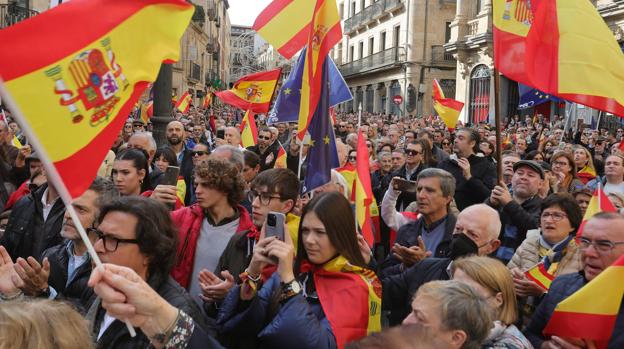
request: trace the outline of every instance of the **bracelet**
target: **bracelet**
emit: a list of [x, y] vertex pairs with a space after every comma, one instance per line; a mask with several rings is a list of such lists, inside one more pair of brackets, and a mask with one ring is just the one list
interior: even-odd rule
[[23, 294], [24, 293], [20, 290], [14, 295], [8, 296], [4, 295], [6, 294], [0, 293], [0, 300], [5, 301], [11, 301], [21, 297]]
[[258, 276], [254, 277], [249, 273], [248, 268], [246, 268], [243, 273], [242, 272], [240, 276], [239, 274], [239, 278], [244, 281], [247, 279], [255, 283], [257, 283], [260, 281], [262, 274], [258, 274]]
[[149, 338], [151, 340], [160, 344], [164, 344], [168, 339], [173, 331], [174, 328], [178, 322], [180, 318], [180, 313], [181, 313], [179, 309], [177, 309], [177, 313], [176, 318], [168, 327], [165, 331], [161, 332], [160, 332]]

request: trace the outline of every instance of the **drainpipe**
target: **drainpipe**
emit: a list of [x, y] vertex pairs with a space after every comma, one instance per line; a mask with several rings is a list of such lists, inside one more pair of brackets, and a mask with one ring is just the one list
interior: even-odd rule
[[410, 7], [412, 0], [407, 0], [406, 17], [406, 24], [405, 47], [405, 63], [403, 64], [404, 70], [404, 91], [403, 96], [404, 98], [403, 103], [403, 107], [402, 116], [405, 118], [407, 114], [406, 107], [408, 100], [408, 88], [407, 73], [409, 58], [408, 49], [409, 51], [409, 35], [410, 31], [409, 27], [410, 19]]
[[[425, 67], [427, 46], [428, 28], [428, 14], [429, 0], [425, 0], [425, 9], [424, 13], [425, 17], [424, 21], [423, 40], [423, 50], [420, 71], [419, 83], [417, 89], [416, 108], [417, 113], [418, 111], [418, 107], [419, 101], [418, 103], [420, 92], [420, 87], [424, 82], [424, 73]], [[423, 94], [423, 101], [424, 99], [424, 92]], [[424, 104], [424, 100], [423, 102], [422, 104]]]

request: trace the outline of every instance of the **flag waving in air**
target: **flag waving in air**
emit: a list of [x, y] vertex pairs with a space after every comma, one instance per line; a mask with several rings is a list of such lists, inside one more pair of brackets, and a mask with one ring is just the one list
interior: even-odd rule
[[606, 348], [612, 335], [624, 293], [624, 256], [622, 256], [587, 284], [557, 305], [544, 331], [545, 334], [563, 337], [577, 338], [594, 341], [597, 348]]
[[216, 96], [226, 103], [244, 110], [250, 110], [256, 113], [267, 113], [278, 81], [281, 73], [281, 69], [251, 74], [240, 78], [234, 85], [232, 89], [215, 93]]
[[111, 145], [118, 135], [133, 107], [149, 83], [156, 79], [162, 62], [171, 62], [178, 59], [180, 47], [179, 41], [188, 25], [194, 10], [193, 5], [181, 0], [91, 0], [87, 1], [72, 1], [0, 31], [0, 39], [5, 49], [0, 52], [0, 76], [5, 82], [4, 88], [15, 106], [25, 118], [22, 129], [32, 131], [28, 138], [38, 152], [44, 152], [66, 185], [71, 197], [78, 197], [89, 187]]
[[584, 226], [588, 220], [598, 213], [603, 212], [617, 212], [617, 209], [613, 205], [600, 186], [594, 191], [592, 198], [591, 198], [582, 221], [577, 233], [577, 236], [581, 236]]
[[464, 105], [464, 103], [458, 101], [450, 98], [445, 97], [442, 89], [439, 84], [438, 80], [434, 78], [433, 83], [433, 92], [434, 108], [449, 130], [449, 131], [453, 131], [456, 126], [462, 109]]
[[241, 145], [246, 148], [257, 144], [258, 133], [256, 124], [254, 114], [253, 112], [248, 110], [245, 114], [240, 126], [241, 138]]
[[192, 98], [189, 92], [187, 90], [181, 97], [177, 102], [175, 106], [176, 110], [177, 110], [183, 113], [188, 113], [189, 110], [192, 103]]

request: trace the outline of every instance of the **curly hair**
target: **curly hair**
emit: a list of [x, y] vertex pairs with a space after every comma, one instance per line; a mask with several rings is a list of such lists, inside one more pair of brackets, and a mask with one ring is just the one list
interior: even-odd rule
[[196, 166], [195, 171], [195, 176], [203, 181], [208, 187], [226, 194], [230, 206], [234, 207], [242, 200], [245, 186], [244, 180], [239, 170], [232, 162], [219, 158], [209, 158], [208, 160], [203, 162]]

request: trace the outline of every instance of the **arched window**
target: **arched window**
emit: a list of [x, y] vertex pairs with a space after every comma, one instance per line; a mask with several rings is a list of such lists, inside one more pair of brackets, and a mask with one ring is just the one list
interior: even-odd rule
[[490, 69], [485, 65], [479, 65], [473, 69], [470, 80], [469, 119], [471, 123], [477, 123], [480, 121], [487, 121], [488, 119], [490, 103]]

